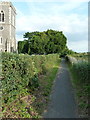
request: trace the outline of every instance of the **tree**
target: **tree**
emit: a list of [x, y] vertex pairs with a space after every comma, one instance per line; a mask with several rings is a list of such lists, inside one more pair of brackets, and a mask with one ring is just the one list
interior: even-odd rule
[[30, 32], [25, 33], [24, 36], [25, 40], [26, 38], [28, 39], [21, 42], [22, 41], [19, 41], [18, 45], [19, 43], [18, 47], [19, 53], [21, 52], [21, 53], [36, 54], [46, 54], [57, 53], [61, 53], [66, 47], [67, 39], [64, 35], [62, 31], [60, 32], [61, 31], [50, 30], [46, 30], [48, 31], [40, 32], [36, 31], [34, 32], [28, 33]]

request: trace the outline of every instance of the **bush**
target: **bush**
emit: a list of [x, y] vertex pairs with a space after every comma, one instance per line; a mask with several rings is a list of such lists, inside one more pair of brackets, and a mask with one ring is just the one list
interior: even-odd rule
[[[83, 59], [79, 59], [80, 57], [82, 56], [78, 57], [79, 61], [78, 59], [77, 61], [75, 60], [76, 59], [77, 55], [76, 57], [67, 56], [66, 59], [68, 61], [70, 68], [71, 71], [73, 76], [73, 81], [72, 79], [73, 84], [76, 89], [76, 93], [78, 104], [79, 115], [81, 116], [82, 115], [86, 117], [88, 116], [89, 105], [88, 104], [88, 99], [90, 92], [89, 78], [90, 76], [89, 77], [90, 71], [90, 64], [87, 60], [88, 58], [84, 60], [83, 61], [84, 56], [81, 58]], [[75, 59], [71, 59], [72, 58], [76, 58]]]
[[26, 54], [27, 55], [21, 54], [6, 53], [2, 53], [2, 81], [1, 79], [2, 83], [2, 92], [3, 94], [2, 98], [3, 104], [7, 104], [7, 103], [9, 104], [10, 103], [17, 98], [24, 96], [26, 94], [28, 94], [28, 91], [32, 91], [39, 87], [38, 76], [41, 74], [46, 74], [47, 70], [47, 66], [48, 68], [49, 64], [53, 64], [52, 65], [56, 63], [59, 57], [57, 54], [49, 55], [36, 55], [30, 56]]
[[84, 83], [88, 84], [89, 80], [90, 64], [88, 61], [84, 61], [82, 57], [82, 61], [80, 58], [80, 60], [78, 59], [77, 61], [76, 57], [68, 56], [66, 56], [66, 59], [71, 66], [71, 69], [73, 73], [77, 76], [78, 80], [77, 82], [82, 84], [86, 84]]
[[90, 70], [90, 64], [89, 64], [86, 62], [83, 62], [79, 63], [74, 63], [72, 67], [72, 70], [75, 72], [79, 79], [78, 78], [78, 83], [82, 83], [83, 84], [87, 83], [88, 85], [88, 79], [89, 81], [88, 76], [88, 71], [90, 71], [89, 68]]

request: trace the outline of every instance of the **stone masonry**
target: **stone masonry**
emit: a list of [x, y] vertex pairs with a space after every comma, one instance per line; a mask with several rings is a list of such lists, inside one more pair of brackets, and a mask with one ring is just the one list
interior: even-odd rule
[[15, 36], [16, 26], [16, 11], [14, 7], [11, 2], [0, 2], [0, 51], [7, 52], [16, 52], [16, 40]]

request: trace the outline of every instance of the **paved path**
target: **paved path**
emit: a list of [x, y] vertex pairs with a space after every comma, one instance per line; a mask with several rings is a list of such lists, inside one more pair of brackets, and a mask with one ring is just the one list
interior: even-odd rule
[[44, 113], [44, 118], [78, 118], [77, 109], [76, 103], [74, 97], [74, 93], [71, 83], [70, 79], [70, 75], [67, 64], [66, 63], [64, 59], [62, 59], [62, 60], [59, 71], [58, 72], [55, 83], [54, 84], [51, 96], [50, 98], [51, 100], [48, 107], [47, 112]]

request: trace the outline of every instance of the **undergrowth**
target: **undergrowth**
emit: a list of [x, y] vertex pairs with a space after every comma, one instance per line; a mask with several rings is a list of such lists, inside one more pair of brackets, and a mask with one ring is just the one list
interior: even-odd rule
[[[51, 88], [53, 83], [53, 81], [57, 72], [60, 61], [59, 55], [55, 54], [45, 55], [35, 55], [31, 56], [23, 54], [4, 53], [2, 53], [2, 80], [1, 78], [2, 86], [2, 108], [3, 118], [40, 118], [48, 101], [48, 97], [50, 93]], [[46, 105], [43, 105], [44, 104]]]
[[66, 58], [68, 62], [68, 63], [72, 76], [73, 80], [72, 78], [72, 83], [76, 91], [76, 99], [78, 104], [78, 108], [79, 116], [82, 117], [88, 117], [88, 113], [89, 105], [88, 100], [89, 102], [88, 98], [89, 99], [90, 88], [89, 81], [90, 67], [90, 63], [88, 62], [82, 61], [84, 62], [78, 62], [74, 63], [74, 61], [72, 65], [71, 60], [70, 62], [69, 58]]

